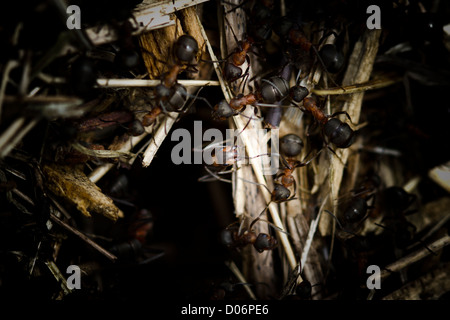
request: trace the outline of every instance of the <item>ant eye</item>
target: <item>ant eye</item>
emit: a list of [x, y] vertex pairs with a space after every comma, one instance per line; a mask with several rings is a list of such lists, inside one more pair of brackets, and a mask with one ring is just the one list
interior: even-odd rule
[[161, 98], [168, 97], [170, 96], [170, 89], [165, 86], [161, 84], [160, 84], [156, 86], [154, 90], [155, 90], [155, 95]]
[[298, 136], [294, 134], [290, 134], [283, 136], [280, 140], [280, 149], [281, 153], [288, 157], [294, 157], [300, 154], [304, 146], [303, 140]]

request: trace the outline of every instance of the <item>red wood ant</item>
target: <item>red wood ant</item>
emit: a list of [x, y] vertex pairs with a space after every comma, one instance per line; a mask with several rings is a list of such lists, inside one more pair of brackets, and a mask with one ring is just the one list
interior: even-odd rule
[[250, 93], [246, 95], [239, 95], [235, 98], [231, 99], [229, 103], [225, 100], [221, 100], [213, 109], [213, 118], [219, 120], [224, 120], [230, 117], [240, 114], [245, 117], [247, 117], [241, 113], [245, 110], [246, 105], [257, 105], [260, 98], [259, 93]]
[[[300, 161], [295, 159], [302, 151], [304, 144], [301, 138], [294, 134], [289, 134], [282, 137], [280, 141], [280, 150], [282, 155], [286, 156], [287, 158], [281, 157], [286, 167], [274, 178], [280, 181], [276, 183], [272, 196], [272, 201], [287, 201], [292, 200], [295, 195], [296, 189], [296, 182], [293, 173], [296, 168], [306, 166], [320, 154], [321, 150], [308, 161]], [[295, 186], [292, 194], [292, 197], [289, 188]]]
[[[252, 38], [245, 36], [243, 40], [239, 41], [238, 40], [227, 18], [225, 16], [225, 20], [230, 28], [232, 32], [234, 38], [238, 46], [225, 58], [225, 64], [223, 70], [223, 76], [226, 81], [230, 83], [235, 81], [241, 78], [247, 77], [249, 73], [250, 63], [250, 58], [248, 54], [252, 49], [254, 42]], [[247, 67], [244, 73], [241, 67], [247, 62]]]
[[328, 139], [325, 142], [329, 150], [335, 153], [335, 151], [330, 148], [329, 143], [333, 143], [337, 148], [347, 148], [351, 146], [355, 139], [355, 133], [348, 124], [334, 117], [340, 114], [345, 114], [350, 121], [352, 120], [346, 111], [336, 112], [331, 115], [325, 115], [323, 111], [317, 106], [317, 101], [313, 96], [304, 98], [302, 106], [296, 105], [304, 112], [306, 112], [312, 115], [317, 123], [322, 127], [322, 135]]
[[[154, 123], [159, 114], [163, 112], [184, 112], [183, 108], [186, 104], [189, 95], [186, 89], [183, 85], [177, 83], [179, 73], [187, 66], [189, 67], [191, 62], [197, 54], [199, 49], [197, 41], [191, 35], [181, 35], [173, 45], [173, 55], [176, 62], [167, 73], [164, 74], [161, 80], [161, 84], [157, 85], [153, 91], [153, 97], [156, 102], [156, 104], [151, 111], [144, 116], [143, 125], [148, 126]], [[194, 98], [205, 101], [212, 110], [212, 107], [206, 99], [197, 96]]]
[[[211, 154], [211, 161], [210, 168], [207, 166], [205, 166], [205, 170], [210, 174], [201, 178], [198, 180], [203, 182], [208, 181], [212, 177], [216, 179], [224, 182], [231, 183], [231, 180], [224, 179], [218, 176], [220, 175], [230, 173], [229, 167], [234, 165], [243, 159], [247, 159], [248, 160], [260, 157], [265, 155], [270, 156], [270, 154], [263, 154], [257, 155], [253, 157], [249, 157], [241, 154], [240, 150], [238, 145], [231, 145], [221, 146], [217, 147], [217, 144], [213, 144], [203, 149], [204, 153], [207, 149], [214, 148]], [[240, 133], [233, 138], [236, 139], [245, 129], [245, 126]]]
[[367, 217], [367, 213], [369, 209], [373, 208], [373, 206], [369, 206], [367, 203], [371, 198], [375, 197], [376, 194], [381, 185], [381, 180], [379, 176], [375, 174], [372, 174], [364, 180], [361, 184], [359, 188], [354, 190], [354, 194], [351, 200], [347, 204], [346, 208], [342, 211], [342, 217], [345, 227], [349, 227], [353, 225], [360, 225]]
[[272, 250], [276, 248], [278, 244], [276, 238], [266, 233], [262, 233], [256, 234], [256, 232], [252, 230], [252, 228], [256, 222], [260, 220], [258, 216], [258, 218], [254, 219], [247, 229], [244, 231], [241, 230], [245, 221], [244, 219], [238, 228], [235, 223], [229, 226], [222, 232], [221, 237], [222, 243], [228, 247], [237, 248], [241, 248], [246, 246], [250, 244], [260, 253], [266, 250]]

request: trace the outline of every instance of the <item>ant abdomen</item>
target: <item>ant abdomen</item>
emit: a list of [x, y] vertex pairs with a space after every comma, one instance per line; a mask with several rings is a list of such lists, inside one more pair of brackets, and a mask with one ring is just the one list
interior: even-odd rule
[[231, 82], [235, 80], [235, 79], [239, 79], [242, 75], [242, 70], [240, 67], [228, 62], [225, 65], [224, 69], [224, 73], [223, 75], [226, 81]]
[[287, 134], [280, 139], [280, 150], [282, 154], [288, 157], [293, 157], [298, 156], [301, 152], [304, 146], [303, 140], [298, 136], [294, 134]]
[[327, 136], [330, 142], [335, 145], [339, 148], [346, 148], [350, 147], [353, 143], [355, 138], [355, 133], [348, 124], [343, 122], [336, 118], [333, 118], [328, 120], [325, 124], [323, 128], [325, 136]]
[[175, 56], [180, 62], [184, 63], [188, 63], [192, 61], [195, 57], [197, 54], [199, 49], [197, 41], [192, 36], [188, 35], [183, 35], [178, 38], [173, 47], [173, 51]]
[[260, 92], [264, 102], [271, 104], [277, 102], [281, 100], [288, 94], [289, 90], [289, 86], [287, 81], [283, 78], [278, 76], [275, 76], [264, 82], [261, 86]]
[[321, 58], [323, 61], [326, 68], [328, 72], [332, 73], [336, 73], [340, 71], [342, 68], [344, 64], [344, 58], [343, 54], [339, 51], [338, 50], [336, 46], [332, 44], [325, 44], [321, 49], [319, 53]]
[[351, 202], [348, 208], [345, 210], [344, 215], [344, 220], [349, 223], [352, 223], [357, 222], [363, 219], [367, 213], [368, 207], [365, 199], [359, 197], [355, 197]]

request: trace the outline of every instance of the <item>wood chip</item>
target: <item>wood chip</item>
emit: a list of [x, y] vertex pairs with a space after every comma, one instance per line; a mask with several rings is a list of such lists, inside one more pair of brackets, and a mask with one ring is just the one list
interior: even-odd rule
[[123, 218], [123, 213], [113, 202], [108, 196], [104, 195], [99, 187], [92, 182], [83, 172], [81, 167], [62, 165], [48, 164], [43, 167], [43, 171], [46, 177], [46, 185], [49, 190], [57, 196], [63, 198], [69, 203], [75, 206], [81, 213], [87, 217], [91, 217], [91, 211], [102, 215], [115, 222], [119, 218]]

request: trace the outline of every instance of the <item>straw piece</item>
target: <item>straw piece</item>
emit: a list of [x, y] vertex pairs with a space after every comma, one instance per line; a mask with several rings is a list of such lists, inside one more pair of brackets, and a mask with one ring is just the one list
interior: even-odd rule
[[412, 253], [408, 255], [385, 267], [385, 270], [382, 271], [380, 276], [382, 280], [386, 278], [391, 274], [395, 272], [398, 272], [412, 264], [422, 259], [431, 254], [430, 250], [436, 252], [441, 249], [450, 244], [450, 237], [447, 233], [446, 235], [435, 241], [428, 246], [428, 248], [423, 248]]

